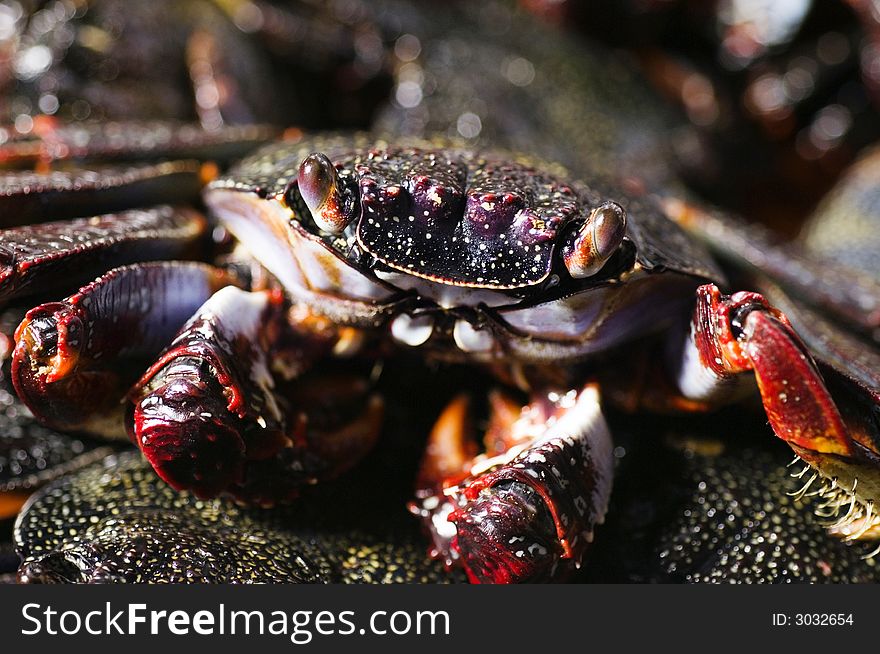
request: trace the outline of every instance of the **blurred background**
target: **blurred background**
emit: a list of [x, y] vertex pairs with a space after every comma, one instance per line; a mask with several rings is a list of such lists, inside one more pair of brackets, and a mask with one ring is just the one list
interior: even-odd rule
[[[257, 122], [304, 128], [370, 128], [385, 101], [411, 110], [430, 94], [417, 68], [422, 44], [412, 28], [428, 5], [350, 0], [284, 2], [275, 0], [203, 0], [136, 2], [120, 0], [5, 0], [0, 3], [0, 123], [0, 141], [32, 132], [43, 116], [68, 120], [153, 119], [196, 121], [209, 130], [228, 124]], [[859, 152], [880, 137], [880, 10], [871, 0], [519, 0], [519, 8], [575, 38], [601, 43], [623, 55], [679, 118], [670, 140], [681, 176], [706, 198], [791, 235]], [[523, 86], [543, 70], [529, 59], [514, 62], [507, 76]], [[477, 109], [460, 124], [456, 135], [470, 138], [482, 116]], [[473, 3], [487, 14], [496, 3]], [[454, 3], [441, 3], [454, 13]]]

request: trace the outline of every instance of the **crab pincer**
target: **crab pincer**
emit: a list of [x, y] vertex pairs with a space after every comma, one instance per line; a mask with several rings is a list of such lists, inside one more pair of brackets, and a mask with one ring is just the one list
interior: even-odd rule
[[466, 408], [461, 397], [451, 403], [439, 420], [430, 437], [418, 485], [417, 500], [411, 503], [411, 511], [421, 518], [433, 541], [432, 556], [443, 559], [449, 567], [461, 565], [472, 582], [507, 583], [562, 579], [580, 565], [584, 552], [593, 538], [594, 527], [603, 522], [611, 488], [613, 462], [611, 436], [600, 408], [597, 387], [590, 385], [579, 391], [547, 392], [520, 409], [512, 400], [498, 393], [491, 397], [492, 412], [485, 438], [485, 453], [474, 457], [475, 445], [467, 436]]
[[138, 376], [137, 363], [149, 362], [173, 336], [176, 331], [215, 290], [237, 281], [228, 272], [205, 264], [182, 262], [158, 262], [117, 267], [62, 301], [45, 303], [29, 311], [16, 330], [16, 345], [12, 357], [12, 380], [18, 395], [39, 420], [48, 426], [118, 437], [124, 433], [122, 401], [128, 388]]
[[[292, 324], [289, 304], [279, 292], [248, 292], [229, 287], [212, 296], [180, 331], [176, 338], [133, 388], [129, 396], [133, 403], [130, 436], [162, 479], [178, 490], [190, 490], [200, 497], [212, 497], [224, 492], [254, 504], [267, 505], [294, 499], [302, 486], [339, 474], [359, 461], [377, 440], [382, 416], [382, 402], [361, 382], [347, 378], [299, 378], [314, 360], [330, 353], [338, 339], [334, 329], [310, 331]], [[318, 398], [302, 386], [323, 388]], [[333, 407], [327, 411], [328, 396]]]

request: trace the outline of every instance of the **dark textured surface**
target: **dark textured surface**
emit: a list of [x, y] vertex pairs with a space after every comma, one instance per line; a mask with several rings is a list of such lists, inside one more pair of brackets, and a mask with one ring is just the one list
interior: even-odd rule
[[26, 559], [22, 571], [27, 577], [47, 581], [42, 575], [63, 575], [58, 581], [127, 582], [159, 581], [170, 582], [290, 582], [294, 583], [341, 582], [438, 581], [443, 577], [441, 565], [428, 562], [421, 544], [413, 538], [382, 538], [376, 533], [323, 531], [313, 502], [302, 514], [242, 509], [226, 500], [200, 502], [187, 493], [177, 493], [165, 486], [135, 453], [109, 460], [45, 489], [24, 513], [16, 529], [17, 545]]
[[111, 449], [105, 445], [86, 438], [63, 434], [39, 425], [24, 406], [15, 398], [7, 381], [0, 379], [0, 492], [28, 490], [95, 461], [110, 453]]
[[625, 432], [641, 434], [638, 440], [624, 440], [626, 453], [621, 460], [606, 524], [597, 531], [594, 549], [588, 555], [578, 580], [600, 582], [703, 583], [843, 583], [880, 581], [880, 568], [876, 559], [863, 559], [875, 546], [870, 543], [849, 544], [829, 535], [813, 512], [814, 504], [810, 497], [796, 502], [788, 495], [804, 484], [788, 475], [801, 469], [785, 467], [793, 456], [759, 419], [739, 410], [726, 410], [717, 422], [704, 419], [684, 419], [675, 425], [667, 419], [650, 424], [636, 420], [625, 421]]
[[[88, 577], [161, 580], [312, 581], [444, 581], [449, 579], [441, 564], [426, 561], [427, 544], [406, 508], [423, 439], [447, 395], [441, 392], [425, 398], [419, 407], [399, 397], [400, 388], [418, 379], [424, 385], [434, 375], [414, 365], [399, 364], [379, 381], [382, 387], [397, 390], [398, 403], [388, 417], [385, 437], [363, 464], [337, 481], [313, 487], [296, 505], [268, 510], [247, 509], [224, 499], [205, 501], [173, 491], [158, 479], [136, 452], [94, 465], [83, 473], [69, 476], [46, 488], [26, 513], [18, 533], [20, 552], [35, 553], [38, 548], [66, 551], [66, 556], [54, 555], [43, 567], [71, 576], [70, 561], [79, 561]], [[132, 556], [129, 562], [123, 560], [126, 552]], [[295, 560], [298, 553], [305, 563]]]
[[[149, 568], [150, 581], [189, 577], [245, 581], [258, 579], [296, 581], [300, 575], [322, 581], [427, 581], [463, 580], [461, 573], [448, 577], [440, 563], [426, 561], [427, 540], [422, 537], [417, 521], [406, 511], [423, 439], [450, 392], [439, 388], [414, 404], [401, 391], [414, 383], [428, 387], [435, 378], [433, 371], [399, 361], [381, 376], [380, 387], [395, 392], [396, 404], [388, 411], [387, 426], [378, 448], [357, 468], [336, 481], [313, 487], [295, 505], [268, 510], [242, 508], [227, 500], [200, 501], [190, 495], [176, 493], [159, 481], [137, 454], [124, 455], [117, 464], [110, 460], [48, 486], [25, 514], [18, 533], [20, 552], [31, 554], [41, 547], [66, 551], [67, 557], [52, 557], [53, 569], [70, 571], [67, 561], [82, 561], [89, 575], [121, 576], [132, 581]], [[477, 387], [478, 381], [467, 369], [452, 369], [447, 379], [462, 387]], [[129, 552], [142, 568], [123, 560], [122, 552]], [[304, 569], [292, 554], [300, 553], [309, 561]]]

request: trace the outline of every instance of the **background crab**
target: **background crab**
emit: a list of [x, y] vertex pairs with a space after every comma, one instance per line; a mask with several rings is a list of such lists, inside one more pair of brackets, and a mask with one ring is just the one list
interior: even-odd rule
[[[8, 166], [37, 168], [9, 174], [4, 184], [4, 221], [38, 225], [4, 230], [4, 302], [51, 300], [30, 310], [17, 330], [11, 373], [19, 395], [45, 426], [111, 436], [128, 431], [162, 479], [197, 496], [170, 494], [129, 455], [55, 484], [31, 501], [17, 521], [21, 580], [433, 580], [441, 572], [412, 547], [412, 524], [352, 501], [353, 472], [325, 490], [310, 485], [346, 472], [372, 449], [381, 431], [418, 432], [416, 419], [383, 430], [374, 362], [388, 362], [377, 384], [388, 391], [389, 417], [409, 402], [390, 399], [415, 382], [448, 397], [450, 379], [482, 395], [489, 384], [508, 388], [489, 396], [484, 454], [477, 455], [462, 398], [451, 401], [432, 430], [412, 506], [433, 536], [433, 554], [477, 580], [508, 581], [566, 577], [590, 555], [599, 562], [585, 578], [870, 579], [874, 568], [853, 548], [826, 538], [807, 513], [791, 512], [779, 490], [757, 486], [747, 498], [726, 499], [775, 464], [745, 448], [742, 457], [719, 455], [681, 435], [694, 423], [671, 421], [672, 440], [700, 464], [678, 476], [682, 488], [701, 475], [693, 502], [712, 513], [665, 506], [688, 493], [629, 486], [617, 500], [622, 518], [605, 529], [620, 542], [640, 533], [665, 563], [648, 571], [585, 547], [605, 515], [614, 461], [653, 430], [613, 412], [706, 409], [749, 388], [753, 367], [773, 428], [809, 466], [797, 473], [847, 538], [872, 537], [876, 442], [876, 280], [818, 262], [807, 252], [699, 207], [675, 180], [664, 135], [675, 122], [623, 63], [493, 3], [438, 12], [394, 2], [353, 5], [343, 14], [311, 4], [186, 2], [166, 40], [149, 37], [161, 14], [131, 22], [110, 3], [53, 3], [13, 16], [17, 79], [6, 95], [18, 110], [0, 156]], [[165, 94], [163, 77], [128, 57], [134, 23], [193, 83], [195, 102], [135, 103], [130, 89], [151, 81]], [[390, 476], [412, 479], [413, 436], [364, 462], [365, 497], [401, 506], [398, 483], [383, 501], [368, 480]], [[371, 127], [383, 136], [347, 133], [313, 136], [295, 130], [220, 175], [216, 169], [280, 133], [269, 126], [229, 127], [228, 122], [274, 119], [280, 105], [287, 121], [310, 127]], [[723, 254], [747, 287], [757, 284], [786, 315], [752, 293], [723, 297], [714, 286], [697, 286], [725, 280], [713, 260], [667, 220], [678, 220]], [[55, 475], [106, 452], [81, 440], [53, 448]], [[255, 78], [234, 68], [249, 61], [278, 92], [275, 105], [245, 88]], [[295, 499], [303, 508], [244, 513], [224, 500], [200, 501], [221, 493], [263, 507]], [[214, 532], [216, 556], [205, 569], [179, 563]], [[723, 537], [740, 517], [754, 549], [744, 551]], [[200, 120], [202, 126], [109, 120], [118, 115]], [[82, 83], [108, 65], [117, 75], [99, 95]], [[262, 547], [292, 565], [267, 569], [250, 559]], [[11, 465], [10, 490], [46, 480]], [[36, 466], [54, 435], [31, 426]], [[747, 564], [767, 541], [782, 567]], [[675, 528], [715, 536], [684, 548]], [[598, 380], [618, 446], [614, 451], [595, 389]], [[297, 60], [296, 73], [278, 78], [272, 62]], [[852, 215], [846, 206], [817, 215], [813, 235], [835, 214]], [[226, 57], [217, 44], [230, 42], [249, 56]], [[184, 531], [173, 515], [191, 511], [194, 527]], [[211, 219], [199, 214], [199, 187], [212, 177], [203, 196]], [[103, 122], [71, 122], [85, 107]], [[110, 267], [116, 267], [60, 302], [59, 298]], [[245, 253], [215, 226], [213, 218], [245, 245]], [[804, 247], [827, 248], [829, 239], [813, 236]], [[814, 364], [788, 319], [819, 358]], [[111, 487], [95, 493], [96, 479], [113, 480]], [[265, 530], [255, 546], [253, 520]], [[214, 263], [161, 262], [185, 257]], [[34, 106], [59, 118], [32, 115]], [[840, 194], [853, 203], [852, 185]]]

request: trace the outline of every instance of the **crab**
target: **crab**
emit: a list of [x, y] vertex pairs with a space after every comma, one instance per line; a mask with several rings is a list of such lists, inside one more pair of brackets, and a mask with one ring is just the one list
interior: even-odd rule
[[[507, 68], [503, 84], [487, 73], [454, 80], [449, 61], [430, 69], [436, 35], [456, 20], [445, 17], [418, 37], [395, 41], [403, 64], [422, 62], [438, 96], [426, 114], [403, 103], [386, 108], [373, 133], [306, 133], [294, 129], [219, 173], [220, 166], [279, 134], [264, 127], [197, 128], [139, 123], [69, 124], [55, 120], [35, 121], [36, 142], [10, 142], [1, 151], [7, 164], [39, 163], [52, 173], [17, 172], [6, 179], [4, 216], [38, 225], [11, 227], [3, 234], [3, 301], [48, 295], [54, 300], [30, 309], [16, 330], [10, 375], [19, 397], [45, 427], [104, 435], [128, 435], [160, 478], [197, 504], [221, 496], [265, 508], [307, 499], [310, 487], [346, 474], [373, 450], [382, 430], [383, 401], [374, 391], [375, 363], [407, 356], [427, 361], [441, 377], [450, 366], [469, 366], [496, 380], [483, 411], [483, 451], [471, 435], [475, 421], [464, 396], [451, 400], [430, 432], [410, 509], [423, 523], [432, 556], [477, 582], [565, 580], [581, 565], [609, 506], [614, 472], [614, 435], [605, 414], [616, 407], [638, 412], [703, 411], [758, 394], [773, 428], [803, 462], [804, 493], [816, 492], [841, 535], [850, 540], [877, 538], [877, 376], [869, 341], [880, 319], [875, 281], [828, 268], [690, 200], [658, 162], [663, 111], [629, 123], [639, 102], [607, 106], [585, 84], [569, 90], [584, 101], [581, 117], [603, 128], [594, 132], [557, 118], [540, 125], [525, 119], [515, 131], [455, 115], [460, 141], [439, 130], [464, 83], [517, 100], [521, 89]], [[26, 509], [19, 520], [24, 580], [69, 578], [71, 561], [100, 559], [108, 533], [97, 534], [88, 553], [44, 559], [32, 517], [53, 509], [45, 496]], [[722, 294], [727, 279], [701, 238], [765, 291]], [[64, 160], [147, 160], [137, 166], [68, 171]], [[150, 531], [123, 521], [112, 528], [131, 537], [161, 543], [170, 530]], [[147, 487], [131, 459], [125, 459], [116, 477]], [[551, 116], [563, 99], [539, 91], [530, 97]], [[585, 69], [597, 64], [594, 56], [562, 41], [557, 58], [576, 50]], [[468, 44], [486, 66], [494, 44], [474, 40]], [[116, 265], [59, 302], [57, 291], [86, 281]], [[537, 26], [508, 35], [521, 49]], [[397, 97], [413, 70], [401, 65]], [[621, 94], [630, 100], [648, 97], [636, 86]], [[817, 309], [836, 316], [837, 325], [813, 317]], [[299, 571], [297, 577], [320, 579], [319, 572]], [[413, 138], [414, 128], [441, 135]], [[202, 201], [210, 218], [194, 209]]]
[[[468, 436], [467, 411], [461, 398], [445, 409], [428, 442], [412, 507], [431, 535], [433, 556], [464, 568], [472, 581], [510, 582], [562, 578], [579, 564], [608, 507], [613, 475], [612, 439], [600, 398], [619, 396], [633, 408], [709, 408], [757, 387], [774, 430], [826, 483], [834, 507], [850, 505], [839, 527], [851, 538], [874, 537], [879, 520], [872, 510], [875, 443], [868, 392], [848, 370], [827, 365], [822, 373], [784, 314], [755, 292], [720, 293], [721, 272], [700, 245], [666, 217], [687, 212], [648, 195], [641, 197], [567, 177], [557, 167], [516, 154], [448, 142], [398, 139], [393, 144], [367, 135], [305, 136], [265, 146], [207, 185], [202, 196], [210, 212], [270, 274], [267, 290], [247, 290], [233, 269], [194, 263], [135, 264], [112, 270], [67, 299], [34, 307], [17, 329], [11, 376], [20, 397], [45, 424], [99, 430], [119, 416], [119, 396], [128, 395], [127, 430], [157, 474], [174, 488], [208, 498], [224, 493], [261, 506], [293, 500], [303, 486], [337, 476], [369, 452], [380, 432], [382, 401], [354, 390], [358, 408], [338, 412], [350, 421], [317, 429], [303, 417], [322, 396], [345, 402], [345, 385], [321, 386], [306, 373], [329, 357], [389, 357], [395, 349], [415, 349], [430, 360], [467, 362], [494, 370], [502, 380], [532, 396], [524, 407], [503, 391], [492, 395], [483, 453]], [[138, 358], [148, 358], [170, 342], [138, 380], [126, 379]], [[44, 256], [23, 270], [38, 279]], [[647, 344], [635, 353], [620, 348], [635, 339]]]

